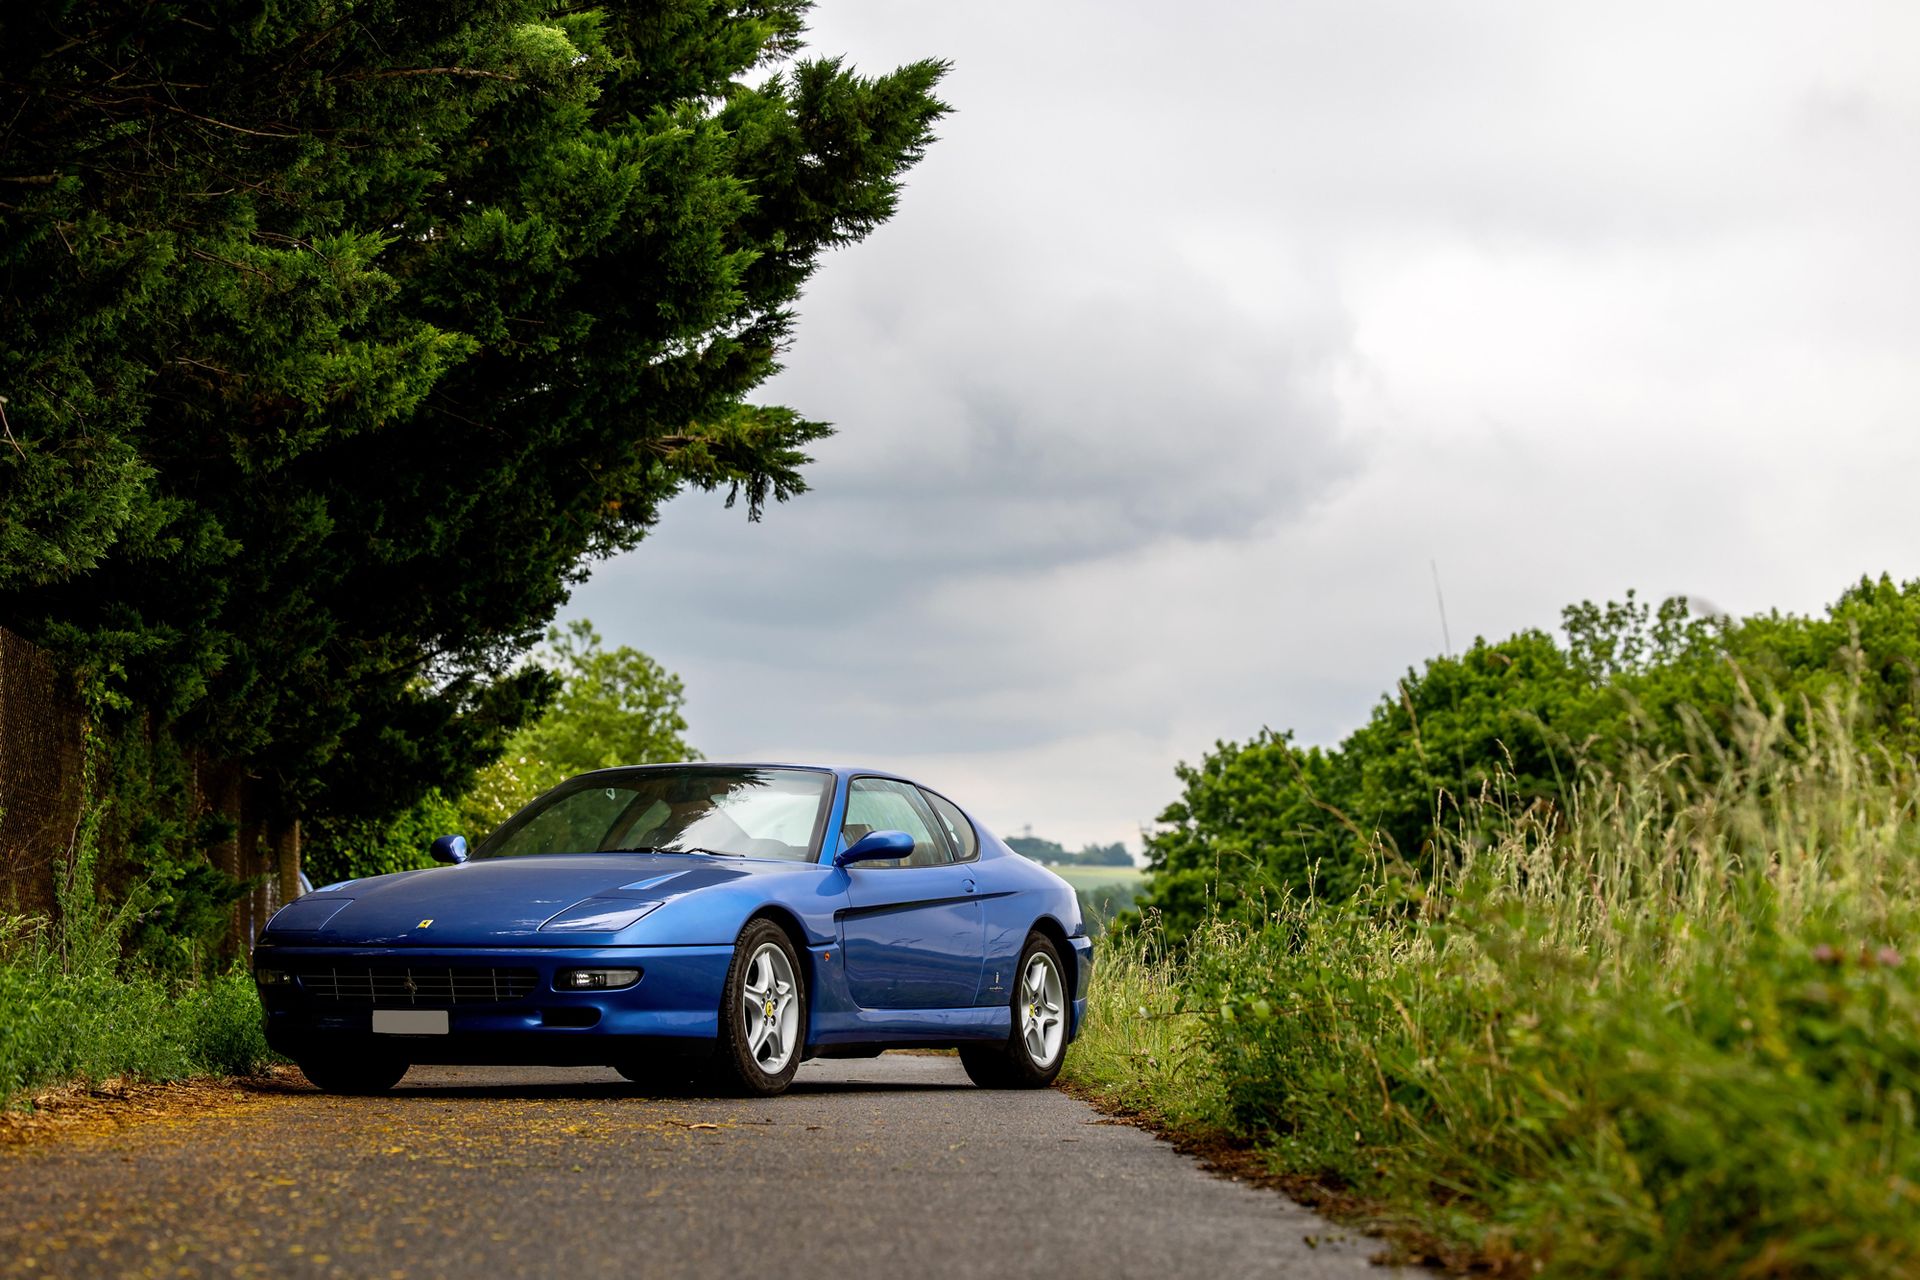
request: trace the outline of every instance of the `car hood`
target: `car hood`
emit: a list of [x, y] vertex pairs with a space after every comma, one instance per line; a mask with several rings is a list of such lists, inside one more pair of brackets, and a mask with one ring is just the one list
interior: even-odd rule
[[[666, 903], [700, 889], [758, 875], [789, 874], [806, 869], [807, 864], [688, 855], [594, 854], [533, 856], [482, 861], [345, 882], [302, 897], [272, 917], [263, 940], [291, 945], [427, 945], [443, 947], [607, 945], [628, 924], [616, 923], [648, 903]], [[598, 916], [617, 927], [604, 929], [541, 930], [550, 920]]]

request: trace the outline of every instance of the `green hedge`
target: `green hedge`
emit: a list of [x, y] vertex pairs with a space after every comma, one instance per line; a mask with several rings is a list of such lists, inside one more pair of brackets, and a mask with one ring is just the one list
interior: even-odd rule
[[1909, 759], [1789, 738], [1779, 722], [1757, 725], [1703, 785], [1654, 763], [1585, 782], [1570, 809], [1485, 801], [1438, 850], [1420, 888], [1377, 869], [1360, 891], [1337, 904], [1276, 891], [1256, 920], [1214, 920], [1170, 959], [1137, 942], [1092, 1016], [1074, 1072], [1115, 1100], [1160, 1111], [1180, 1126], [1222, 1128], [1253, 1140], [1277, 1169], [1339, 1190], [1382, 1222], [1445, 1256], [1569, 1276], [1915, 1276], [1920, 1263], [1920, 773]]

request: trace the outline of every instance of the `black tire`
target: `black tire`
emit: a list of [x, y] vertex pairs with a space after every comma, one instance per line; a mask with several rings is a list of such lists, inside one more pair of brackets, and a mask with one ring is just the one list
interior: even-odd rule
[[[1010, 1000], [1012, 1023], [1007, 1040], [998, 1043], [961, 1045], [958, 1054], [969, 1077], [978, 1087], [1000, 1089], [1049, 1087], [1061, 1070], [1067, 1048], [1066, 1023], [1071, 1017], [1071, 989], [1066, 980], [1067, 970], [1054, 944], [1044, 935], [1037, 932], [1029, 935], [1016, 969], [1014, 987]], [[1029, 999], [1024, 980], [1037, 954], [1047, 957], [1059, 982], [1061, 1031], [1058, 1047], [1047, 1061], [1037, 1061], [1023, 1034], [1023, 1010]]]
[[[769, 919], [751, 920], [740, 936], [723, 990], [719, 1020], [720, 1031], [715, 1058], [719, 1078], [728, 1091], [753, 1096], [774, 1096], [788, 1089], [802, 1058], [808, 1022], [808, 1008], [804, 966], [786, 932]], [[769, 1073], [755, 1053], [744, 1005], [744, 991], [755, 955], [770, 945], [784, 956], [792, 977], [792, 997], [797, 1003], [797, 1021], [781, 1067]]]
[[354, 1096], [366, 1096], [384, 1094], [393, 1088], [407, 1072], [409, 1065], [405, 1058], [388, 1053], [370, 1051], [350, 1059], [334, 1057], [307, 1057], [296, 1060], [303, 1076], [325, 1093]]
[[695, 1076], [701, 1064], [691, 1059], [682, 1058], [665, 1060], [643, 1059], [631, 1059], [612, 1064], [621, 1075], [647, 1093], [659, 1096], [678, 1096], [692, 1093]]

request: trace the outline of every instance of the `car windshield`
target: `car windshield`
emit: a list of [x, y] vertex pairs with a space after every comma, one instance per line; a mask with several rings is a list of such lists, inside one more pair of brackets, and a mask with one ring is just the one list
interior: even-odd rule
[[709, 766], [670, 766], [604, 771], [571, 779], [536, 799], [480, 844], [474, 857], [484, 859], [558, 853], [650, 851], [811, 861], [831, 794], [831, 774], [806, 769]]

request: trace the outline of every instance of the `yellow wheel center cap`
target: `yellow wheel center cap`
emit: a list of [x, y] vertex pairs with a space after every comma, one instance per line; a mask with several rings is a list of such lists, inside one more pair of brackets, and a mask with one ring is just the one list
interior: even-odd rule
[[764, 1013], [767, 1018], [773, 1018], [775, 1011], [775, 1002], [770, 998], [765, 1002]]

